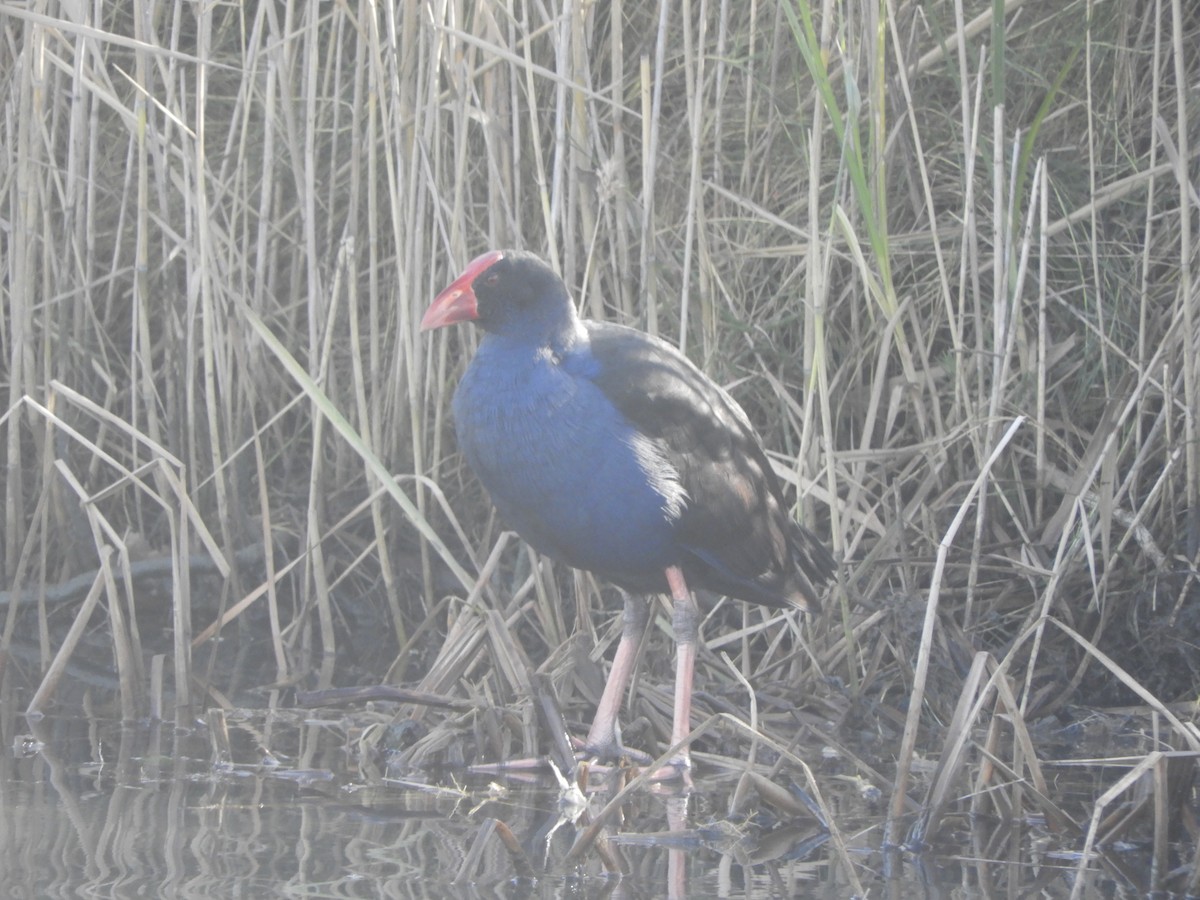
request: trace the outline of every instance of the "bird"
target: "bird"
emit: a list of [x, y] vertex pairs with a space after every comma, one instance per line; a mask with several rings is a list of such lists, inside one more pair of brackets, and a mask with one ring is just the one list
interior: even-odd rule
[[580, 318], [564, 281], [541, 257], [521, 250], [493, 250], [476, 257], [430, 304], [419, 323], [422, 332], [468, 321], [484, 334], [453, 395], [452, 412], [459, 449], [486, 490], [502, 520], [540, 554], [595, 575], [626, 591], [621, 636], [583, 751], [599, 759], [617, 759], [631, 752], [621, 744], [618, 718], [649, 616], [647, 595], [671, 595], [676, 668], [671, 747], [677, 747], [662, 776], [688, 778], [691, 698], [699, 625], [693, 588], [773, 608], [814, 612], [837, 565], [825, 544], [791, 517], [779, 482], [747, 414], [732, 396], [668, 342], [628, 326]]

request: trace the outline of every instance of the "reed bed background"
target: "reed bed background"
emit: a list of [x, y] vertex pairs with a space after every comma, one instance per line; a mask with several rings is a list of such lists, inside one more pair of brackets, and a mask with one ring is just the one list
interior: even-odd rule
[[[620, 621], [612, 590], [533, 560], [503, 529], [455, 452], [448, 401], [476, 337], [467, 329], [422, 336], [415, 327], [430, 298], [478, 251], [511, 245], [541, 251], [558, 267], [587, 315], [631, 323], [675, 341], [746, 406], [794, 495], [797, 515], [846, 561], [824, 612], [808, 623], [726, 602], [709, 613], [699, 676], [710, 694], [698, 713], [745, 712], [752, 683], [758, 744], [716, 719], [734, 745], [788, 759], [801, 734], [844, 750], [850, 731], [875, 749], [853, 764], [885, 787], [897, 817], [915, 799], [931, 834], [946, 804], [1007, 778], [1045, 788], [1030, 729], [1077, 704], [1135, 707], [1162, 717], [1161, 749], [1196, 753], [1200, 451], [1197, 422], [1200, 11], [1185, 2], [880, 2], [482, 3], [365, 3], [6, 5], [0, 9], [0, 334], [3, 650], [36, 649], [30, 707], [46, 709], [84, 630], [110, 633], [124, 717], [228, 705], [213, 645], [269, 630], [273, 686], [392, 680], [512, 711], [480, 739], [482, 753], [544, 751], [531, 724], [529, 671], [544, 672], [572, 722], [585, 721]], [[631, 712], [663, 736], [669, 712], [668, 616], [661, 614]], [[141, 627], [149, 578], [171, 611], [170, 646], [155, 650]], [[366, 672], [353, 622], [364, 605], [379, 615], [369, 637], [393, 665]], [[914, 784], [908, 770], [917, 753], [941, 759], [939, 773]], [[462, 731], [432, 729], [424, 752], [442, 752]]]

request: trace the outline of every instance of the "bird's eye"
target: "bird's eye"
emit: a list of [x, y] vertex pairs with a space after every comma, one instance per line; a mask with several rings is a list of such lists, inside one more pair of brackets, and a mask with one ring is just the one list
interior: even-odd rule
[[485, 285], [494, 286], [499, 283], [499, 275], [493, 272], [486, 275], [484, 279]]

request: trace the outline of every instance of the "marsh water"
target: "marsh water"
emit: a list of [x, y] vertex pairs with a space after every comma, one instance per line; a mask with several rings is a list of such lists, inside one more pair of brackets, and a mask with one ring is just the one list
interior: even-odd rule
[[[101, 628], [81, 643], [44, 717], [23, 714], [43, 672], [36, 648], [14, 641], [0, 683], [0, 879], [5, 897], [175, 897], [816, 897], [965, 898], [1031, 894], [1067, 898], [1082, 877], [1082, 896], [1146, 894], [1154, 864], [1143, 826], [1124, 826], [1084, 862], [1080, 850], [1097, 799], [1134, 764], [1077, 764], [1080, 759], [1136, 759], [1159, 746], [1145, 716], [1087, 711], [1042, 722], [1033, 736], [1064, 821], [1049, 824], [1021, 800], [1022, 780], [1001, 772], [988, 783], [971, 773], [947, 802], [936, 833], [884, 852], [884, 828], [895, 750], [877, 716], [794, 749], [810, 771], [775, 766], [767, 753], [735, 769], [697, 751], [692, 791], [685, 793], [630, 784], [627, 771], [591, 772], [586, 793], [575, 792], [551, 771], [495, 767], [480, 750], [489, 719], [478, 712], [432, 716], [388, 700], [340, 702], [316, 708], [291, 686], [270, 686], [275, 662], [262, 628], [245, 628], [197, 657], [197, 669], [212, 676], [190, 711], [172, 716], [169, 693], [163, 718], [122, 721], [109, 639]], [[373, 652], [369, 628], [355, 628], [363, 637], [328, 676], [333, 683], [362, 684], [387, 668], [387, 640]], [[1190, 838], [1182, 832], [1158, 866], [1187, 867]], [[532, 725], [528, 699], [498, 713], [514, 731]], [[161, 658], [169, 647], [168, 627], [152, 628], [147, 618], [142, 639]], [[923, 797], [937, 759], [916, 767], [910, 797]], [[1147, 817], [1116, 795], [1104, 814]], [[441, 742], [414, 764], [413, 742]], [[991, 784], [992, 805], [980, 804], [978, 784]], [[972, 736], [975, 748], [990, 746], [982, 733]], [[1195, 813], [1189, 778], [1186, 807]]]
[[[205, 713], [189, 723], [122, 723], [80, 710], [29, 721], [9, 696], [1, 706], [4, 749], [0, 766], [0, 852], [6, 896], [339, 897], [658, 897], [681, 892], [690, 897], [852, 896], [975, 897], [1032, 892], [1067, 897], [1077, 876], [1078, 854], [1051, 837], [1043, 823], [958, 820], [948, 840], [921, 853], [901, 852], [888, 861], [879, 849], [884, 811], [877, 794], [858, 781], [817, 767], [820, 790], [834, 821], [837, 841], [815, 816], [754, 790], [739, 815], [729, 813], [739, 779], [706, 775], [701, 759], [690, 795], [633, 790], [585, 854], [571, 856], [589, 821], [610, 798], [603, 788], [587, 794], [584, 809], [570, 809], [555, 778], [467, 770], [413, 771], [392, 766], [380, 715], [357, 711], [236, 708]], [[1092, 882], [1084, 896], [1137, 886], [1145, 850], [1132, 846], [1102, 855], [1083, 871]], [[1080, 793], [1092, 793], [1097, 772], [1064, 772], [1062, 778], [1082, 778]], [[783, 781], [784, 792], [803, 798], [802, 787]]]

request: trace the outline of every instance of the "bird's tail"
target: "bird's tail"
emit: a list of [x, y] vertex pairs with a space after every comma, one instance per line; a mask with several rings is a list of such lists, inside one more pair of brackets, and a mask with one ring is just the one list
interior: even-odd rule
[[820, 611], [820, 598], [823, 594], [825, 585], [832, 579], [837, 567], [837, 562], [825, 545], [811, 532], [793, 520], [789, 536], [795, 569], [792, 581], [794, 603], [812, 614]]

